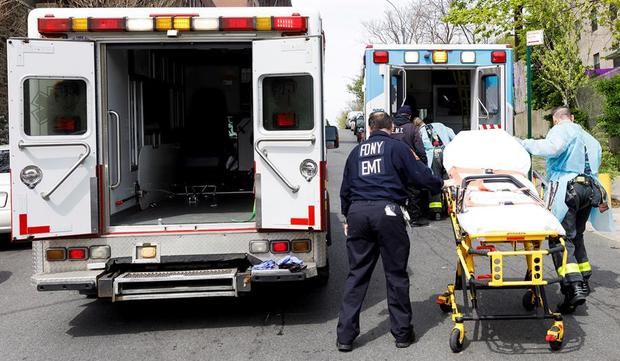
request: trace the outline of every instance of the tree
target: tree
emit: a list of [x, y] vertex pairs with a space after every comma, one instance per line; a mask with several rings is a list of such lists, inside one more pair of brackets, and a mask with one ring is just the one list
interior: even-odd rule
[[[536, 76], [533, 80], [534, 106], [545, 108], [557, 105], [579, 106], [576, 94], [578, 88], [584, 85], [586, 81], [585, 68], [580, 59], [577, 45], [585, 24], [590, 22], [593, 9], [604, 9], [599, 16], [610, 25], [614, 21], [611, 16], [604, 15], [614, 9], [609, 4], [620, 2], [616, 0], [548, 0], [544, 1], [534, 0], [456, 0], [452, 4], [446, 21], [454, 24], [474, 26], [477, 35], [489, 37], [514, 37], [517, 58], [523, 58], [525, 51], [525, 44], [523, 40], [527, 31], [541, 29], [545, 30], [545, 45], [532, 49], [532, 57]], [[582, 14], [589, 14], [585, 18]]]
[[355, 98], [348, 107], [352, 110], [362, 110], [364, 105], [364, 92], [363, 83], [364, 85], [363, 73], [360, 73], [357, 77], [353, 78], [351, 83], [347, 84], [347, 90], [350, 94], [354, 95]]
[[382, 18], [363, 23], [369, 37], [369, 41], [373, 43], [398, 44], [425, 43], [434, 43], [447, 44], [457, 42], [473, 43], [473, 32], [468, 25], [460, 24], [452, 24], [442, 20], [448, 13], [454, 0], [410, 0], [406, 3], [397, 5], [390, 0], [385, 0], [388, 4]]

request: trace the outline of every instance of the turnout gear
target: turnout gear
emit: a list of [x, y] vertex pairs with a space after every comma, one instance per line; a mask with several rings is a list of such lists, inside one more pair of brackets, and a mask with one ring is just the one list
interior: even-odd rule
[[[448, 179], [447, 174], [443, 166], [443, 151], [445, 147], [455, 136], [453, 131], [449, 128], [440, 123], [434, 123], [432, 124], [428, 124], [421, 127], [421, 133], [426, 136], [424, 143], [427, 155], [430, 157], [428, 161], [430, 167], [434, 175], [443, 179]], [[434, 219], [439, 220], [443, 211], [442, 195], [439, 194], [429, 196], [429, 213]]]

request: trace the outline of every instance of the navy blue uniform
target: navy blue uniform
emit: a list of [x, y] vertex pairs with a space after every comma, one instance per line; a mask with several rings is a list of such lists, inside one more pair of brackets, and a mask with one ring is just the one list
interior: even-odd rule
[[354, 148], [346, 161], [340, 195], [342, 211], [347, 220], [348, 226], [347, 248], [350, 270], [345, 284], [343, 300], [339, 315], [337, 331], [338, 342], [350, 345], [359, 334], [359, 316], [361, 308], [375, 264], [381, 254], [387, 283], [388, 303], [392, 333], [398, 342], [407, 342], [411, 337], [411, 308], [409, 294], [409, 281], [407, 266], [410, 245], [405, 222], [400, 206], [405, 204], [407, 197], [407, 186], [411, 185], [416, 187], [429, 189], [433, 194], [441, 191], [442, 181], [433, 175], [428, 167], [421, 162], [416, 161], [410, 148], [402, 142], [391, 138], [386, 132], [376, 131], [367, 140]]

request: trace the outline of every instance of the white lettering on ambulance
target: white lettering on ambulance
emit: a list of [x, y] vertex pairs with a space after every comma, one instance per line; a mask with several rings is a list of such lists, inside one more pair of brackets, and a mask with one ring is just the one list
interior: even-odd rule
[[361, 173], [363, 176], [373, 174], [382, 174], [382, 158], [378, 158], [371, 161], [362, 161], [361, 164]]

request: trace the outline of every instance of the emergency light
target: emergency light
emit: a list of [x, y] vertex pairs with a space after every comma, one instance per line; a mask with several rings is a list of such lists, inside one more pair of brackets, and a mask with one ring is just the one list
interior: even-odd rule
[[404, 55], [404, 62], [408, 64], [415, 64], [419, 63], [419, 52], [415, 51], [406, 51]]
[[447, 51], [439, 50], [437, 51], [433, 51], [432, 57], [433, 63], [438, 64], [444, 64], [448, 62], [448, 55]]
[[504, 51], [493, 51], [491, 54], [491, 62], [494, 63], [506, 63], [506, 52]]
[[476, 53], [472, 51], [463, 51], [465, 52], [461, 52], [461, 63], [466, 64], [470, 64], [475, 63], [476, 59]]
[[154, 14], [147, 18], [132, 18], [128, 17], [110, 18], [80, 18], [76, 17], [64, 18], [57, 18], [52, 15], [37, 19], [39, 33], [46, 35], [59, 34], [73, 32], [130, 32], [165, 31], [171, 30], [188, 31], [220, 31], [224, 32], [247, 31], [275, 31], [287, 34], [307, 33], [308, 27], [307, 18], [299, 15], [274, 17], [201, 17], [196, 14]]
[[374, 51], [373, 54], [373, 59], [374, 63], [379, 64], [384, 64], [389, 62], [389, 52], [387, 51]]

